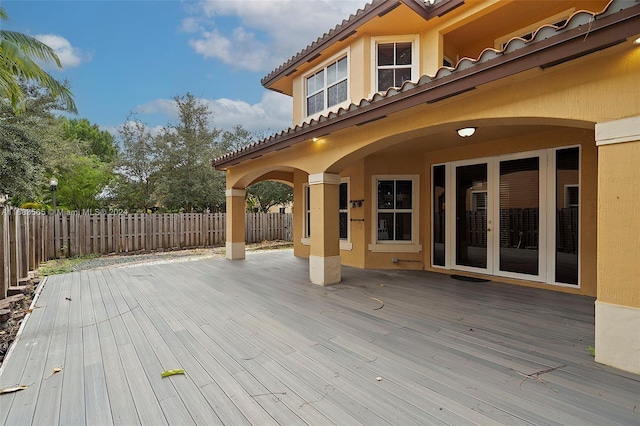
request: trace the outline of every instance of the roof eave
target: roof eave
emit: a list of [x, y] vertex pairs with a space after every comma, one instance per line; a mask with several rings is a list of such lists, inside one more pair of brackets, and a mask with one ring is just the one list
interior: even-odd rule
[[275, 151], [285, 149], [316, 136], [335, 132], [354, 125], [362, 125], [402, 110], [424, 103], [434, 103], [470, 91], [481, 85], [534, 68], [548, 68], [609, 47], [624, 42], [627, 38], [637, 34], [640, 27], [640, 3], [608, 16], [597, 19], [588, 27], [582, 26], [567, 31], [550, 38], [533, 43], [490, 60], [416, 86], [411, 89], [383, 98], [315, 123], [307, 124], [300, 128], [291, 130], [237, 153], [213, 160], [212, 165], [220, 171], [254, 157], [258, 152], [262, 155]]
[[443, 15], [464, 4], [464, 0], [442, 0], [429, 7], [423, 0], [400, 0], [392, 2], [381, 0], [374, 0], [349, 18], [319, 38], [314, 42], [261, 80], [261, 84], [268, 89], [278, 80], [295, 72], [299, 66], [314, 59], [330, 45], [336, 42], [342, 41], [356, 33], [360, 26], [377, 16], [383, 16], [403, 3], [426, 20]]

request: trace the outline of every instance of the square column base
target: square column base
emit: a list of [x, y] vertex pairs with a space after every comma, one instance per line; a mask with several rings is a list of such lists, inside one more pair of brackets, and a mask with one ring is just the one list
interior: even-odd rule
[[322, 257], [313, 255], [309, 257], [310, 280], [313, 284], [326, 285], [335, 284], [341, 282], [341, 256]]
[[607, 365], [636, 374], [640, 374], [640, 309], [596, 301], [595, 306], [595, 361]]
[[232, 260], [239, 260], [245, 258], [245, 242], [226, 242], [226, 253], [225, 258]]

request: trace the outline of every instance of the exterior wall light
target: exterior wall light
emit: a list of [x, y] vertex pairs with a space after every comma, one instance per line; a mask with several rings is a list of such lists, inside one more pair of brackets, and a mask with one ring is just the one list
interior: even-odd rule
[[312, 140], [313, 142], [317, 142], [319, 139], [317, 137], [313, 137]]
[[457, 132], [459, 136], [464, 138], [472, 136], [475, 132], [476, 131], [476, 127], [465, 127], [467, 128], [462, 128], [457, 130]]
[[638, 45], [640, 45], [640, 37], [636, 38], [633, 42], [633, 44]]

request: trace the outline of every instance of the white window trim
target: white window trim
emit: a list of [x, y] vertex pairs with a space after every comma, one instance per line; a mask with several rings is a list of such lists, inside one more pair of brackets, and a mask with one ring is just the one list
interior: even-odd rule
[[[317, 66], [302, 75], [302, 106], [301, 104], [303, 121], [308, 121], [313, 119], [317, 119], [328, 112], [337, 110], [342, 107], [348, 107], [351, 102], [350, 92], [351, 84], [351, 72], [350, 74], [351, 62], [350, 47], [348, 47], [332, 56]], [[326, 68], [343, 57], [347, 57], [347, 99], [344, 101], [311, 115], [307, 115], [307, 78]]]
[[419, 236], [420, 202], [419, 198], [420, 190], [419, 186], [420, 182], [420, 174], [409, 174], [405, 175], [372, 175], [372, 195], [371, 197], [373, 205], [371, 211], [372, 216], [371, 223], [376, 225], [378, 222], [377, 218], [378, 214], [377, 183], [380, 180], [412, 180], [412, 206], [411, 210], [412, 216], [412, 237], [410, 241], [378, 241], [378, 229], [377, 225], [371, 227], [371, 239], [372, 243], [368, 246], [369, 251], [374, 252], [394, 252], [417, 253], [422, 252], [422, 246], [419, 242]]
[[377, 72], [378, 68], [377, 59], [377, 45], [387, 43], [412, 42], [412, 48], [411, 81], [416, 82], [420, 75], [420, 55], [419, 57], [420, 49], [419, 44], [420, 38], [419, 34], [408, 34], [410, 35], [394, 36], [380, 36], [371, 38], [371, 90], [369, 96], [370, 97], [377, 93], [379, 93], [377, 89]]
[[353, 249], [353, 245], [351, 241], [351, 226], [350, 197], [351, 186], [350, 181], [350, 177], [345, 177], [340, 179], [340, 184], [345, 183], [347, 184], [347, 206], [346, 210], [347, 216], [347, 239], [340, 239], [340, 250], [350, 251]]

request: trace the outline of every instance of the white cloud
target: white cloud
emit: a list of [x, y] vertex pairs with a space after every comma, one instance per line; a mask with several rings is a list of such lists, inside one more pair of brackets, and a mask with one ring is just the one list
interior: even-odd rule
[[[232, 1], [204, 0], [191, 9], [193, 14], [199, 17], [190, 16], [183, 21], [183, 30], [196, 34], [190, 41], [191, 47], [198, 53], [207, 58], [217, 58], [228, 64], [246, 69], [270, 71], [293, 56], [367, 3], [363, 0], [236, 0]], [[216, 17], [236, 17], [241, 24], [230, 30], [216, 26]]]
[[91, 60], [91, 55], [74, 46], [65, 38], [61, 36], [53, 34], [40, 34], [33, 37], [47, 45], [53, 49], [62, 63], [63, 68], [77, 67], [83, 62], [87, 62]]
[[[237, 125], [242, 125], [245, 129], [262, 134], [266, 132], [270, 134], [278, 132], [291, 126], [291, 113], [292, 103], [290, 97], [266, 90], [259, 102], [253, 105], [241, 100], [234, 100], [225, 98], [215, 99], [200, 99], [200, 101], [206, 103], [213, 113], [213, 126], [225, 130], [231, 130]], [[167, 117], [168, 121], [175, 122], [178, 117], [178, 111], [175, 102], [170, 99], [157, 99], [136, 107], [135, 112], [141, 115], [148, 114], [160, 114]]]

